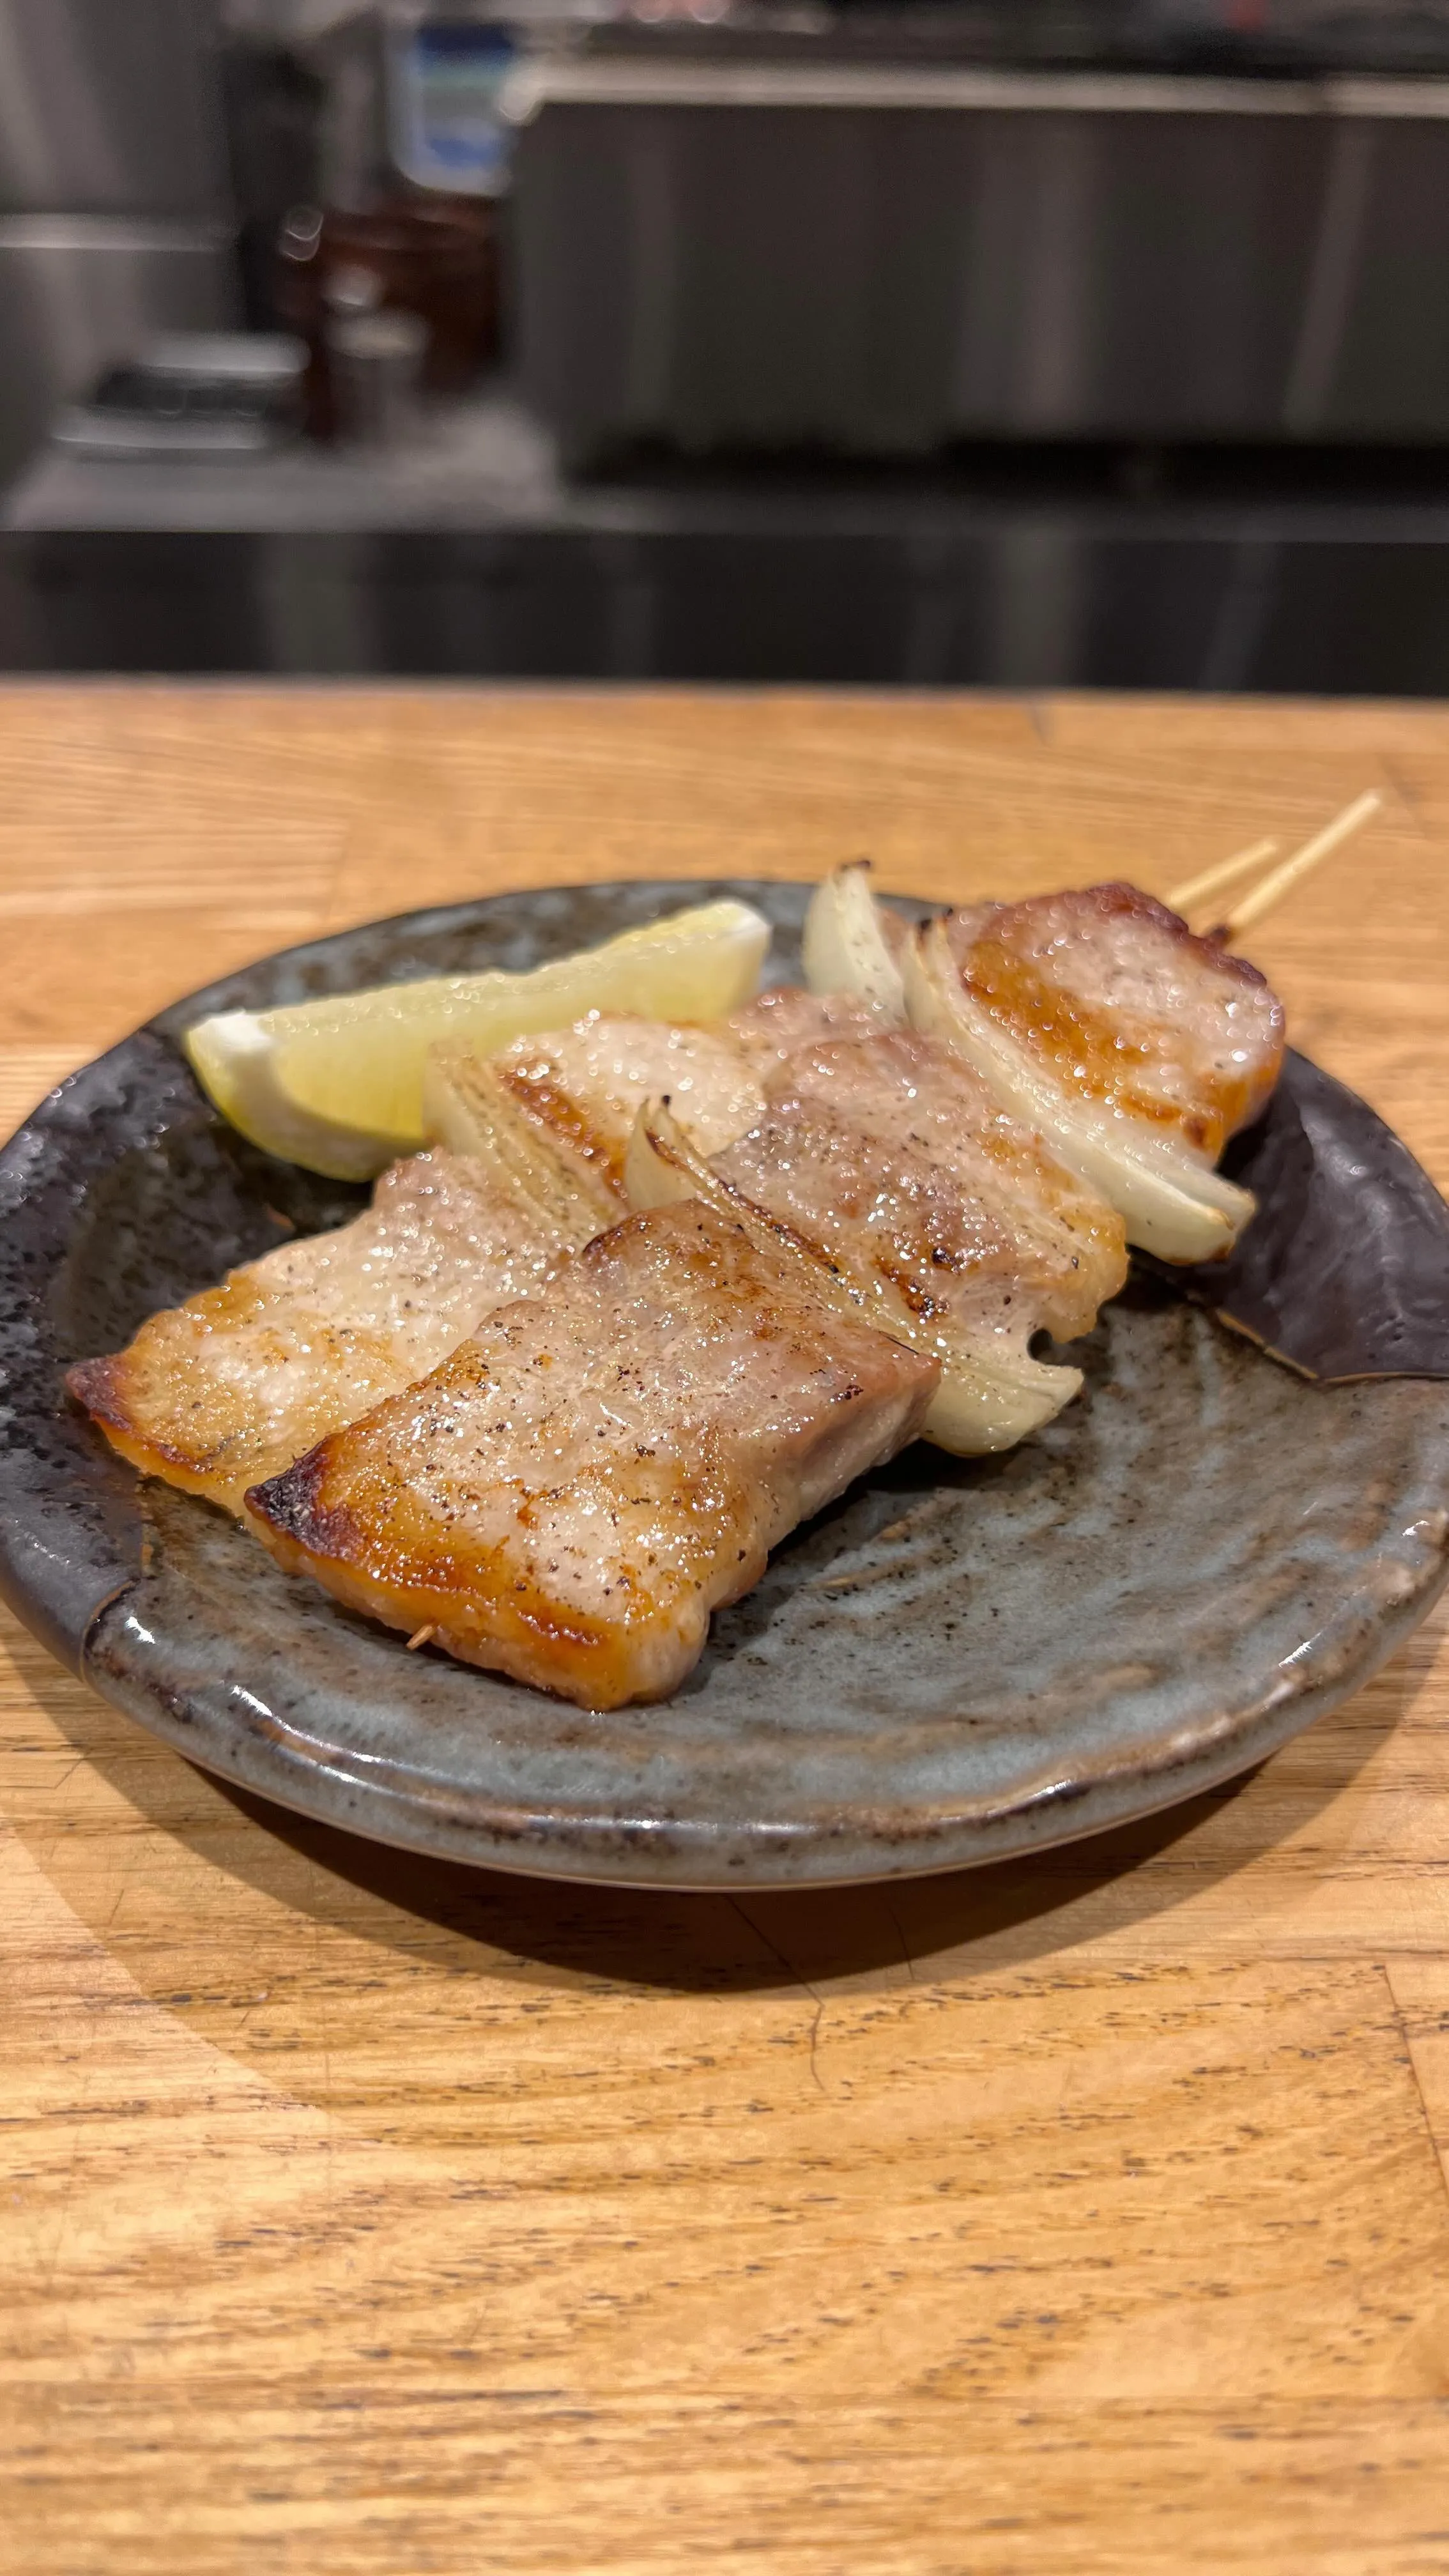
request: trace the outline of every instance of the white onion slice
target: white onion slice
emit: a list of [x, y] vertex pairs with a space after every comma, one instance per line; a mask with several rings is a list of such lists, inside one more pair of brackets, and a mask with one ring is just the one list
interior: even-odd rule
[[622, 1211], [611, 1190], [581, 1166], [566, 1158], [512, 1097], [492, 1066], [456, 1041], [431, 1047], [425, 1062], [422, 1123], [429, 1140], [481, 1161], [505, 1191], [525, 1201], [549, 1224], [560, 1229], [577, 1245], [619, 1220]]
[[904, 985], [869, 878], [869, 862], [858, 861], [837, 869], [817, 887], [808, 909], [802, 937], [802, 960], [808, 987], [817, 994], [850, 993], [875, 1006], [891, 1026], [903, 1025], [907, 1017]]

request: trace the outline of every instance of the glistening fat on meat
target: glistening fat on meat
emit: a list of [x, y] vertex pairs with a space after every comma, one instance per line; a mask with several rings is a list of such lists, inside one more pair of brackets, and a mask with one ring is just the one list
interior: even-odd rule
[[340, 1600], [408, 1633], [427, 1627], [448, 1652], [599, 1709], [666, 1697], [702, 1652], [712, 1611], [750, 1590], [786, 1532], [916, 1435], [939, 1378], [939, 1363], [856, 1320], [835, 1315], [736, 1226], [693, 1203], [625, 1221], [592, 1242], [540, 1293], [503, 1308], [426, 1380], [330, 1437], [246, 1498], [258, 1531], [285, 1567], [310, 1573]]
[[377, 1183], [371, 1209], [344, 1227], [288, 1244], [233, 1272], [220, 1285], [147, 1319], [126, 1350], [73, 1367], [67, 1383], [118, 1450], [136, 1466], [239, 1512], [245, 1488], [276, 1472], [332, 1430], [427, 1372], [496, 1305], [534, 1285], [596, 1229], [598, 1218], [588, 1201], [560, 1192], [549, 1209], [500, 1184], [476, 1162], [435, 1152], [395, 1164]]
[[1065, 1341], [1092, 1328], [1100, 1304], [1123, 1285], [1127, 1264], [1122, 1220], [1002, 1107], [955, 1051], [918, 1033], [902, 1031], [802, 1048], [769, 1077], [765, 1112], [747, 1134], [704, 1163], [660, 1109], [645, 1113], [629, 1168], [639, 1201], [657, 1204], [698, 1192], [787, 1258], [842, 1312], [856, 1311], [939, 1360], [943, 1376], [925, 1420], [926, 1435], [954, 1451], [975, 1452], [1007, 1447], [1052, 1417], [1081, 1387], [1079, 1371], [1035, 1358], [1031, 1341], [1044, 1330]]
[[646, 1100], [665, 1096], [699, 1152], [712, 1153], [752, 1126], [764, 1108], [765, 1084], [800, 1046], [826, 1037], [865, 1034], [882, 1023], [876, 1010], [848, 995], [816, 996], [796, 988], [777, 988], [713, 1025], [670, 1023], [619, 1013], [594, 1013], [570, 1027], [527, 1037], [483, 1061], [458, 1044], [434, 1050], [424, 1089], [428, 1128], [456, 1150], [493, 1157], [511, 1136], [525, 1153], [542, 1145], [576, 1186], [590, 1190], [617, 1211], [626, 1206], [624, 1167], [637, 1113]]

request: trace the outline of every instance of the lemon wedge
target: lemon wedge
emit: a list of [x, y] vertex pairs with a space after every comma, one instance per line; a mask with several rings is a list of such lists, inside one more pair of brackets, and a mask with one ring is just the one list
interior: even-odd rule
[[426, 1141], [422, 1118], [423, 1075], [428, 1048], [442, 1040], [463, 1041], [482, 1054], [492, 1054], [519, 1036], [569, 1025], [594, 1010], [685, 1020], [717, 1019], [753, 995], [771, 935], [766, 919], [743, 902], [723, 900], [678, 913], [523, 973], [492, 971], [411, 982], [259, 1012], [235, 1011], [214, 1015], [188, 1030], [184, 1043], [193, 1068], [214, 1104], [253, 1144], [334, 1179], [367, 1179]]

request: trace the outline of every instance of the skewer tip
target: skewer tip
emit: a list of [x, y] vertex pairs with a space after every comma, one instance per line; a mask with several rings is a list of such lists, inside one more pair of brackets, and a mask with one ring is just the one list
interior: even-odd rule
[[1224, 939], [1234, 939], [1267, 915], [1296, 885], [1380, 811], [1384, 800], [1380, 792], [1369, 788], [1340, 811], [1326, 826], [1266, 877], [1234, 907], [1223, 926]]

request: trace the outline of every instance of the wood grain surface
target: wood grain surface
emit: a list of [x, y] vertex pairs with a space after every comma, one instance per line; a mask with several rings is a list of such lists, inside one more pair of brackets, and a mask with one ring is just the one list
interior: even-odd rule
[[[355, 1844], [224, 1791], [102, 1706], [8, 1622], [0, 1643], [0, 2564], [20, 2575], [681, 2571], [745, 2562], [792, 2576], [1017, 2576], [1017, 2571], [1449, 2571], [1449, 1652], [1437, 1618], [1373, 1686], [1236, 1788], [1110, 1837], [983, 1873], [822, 1898], [647, 1898], [511, 1882]], [[1366, 784], [1385, 793], [1384, 817], [1254, 937], [1302, 1045], [1365, 1092], [1449, 1184], [1449, 714], [1423, 708], [774, 696], [185, 690], [161, 685], [0, 691], [0, 1124], [164, 1001], [256, 953], [372, 914], [544, 880], [722, 871], [806, 876], [868, 852], [887, 884], [943, 897], [1123, 874], [1159, 891], [1263, 831], [1301, 837]]]

